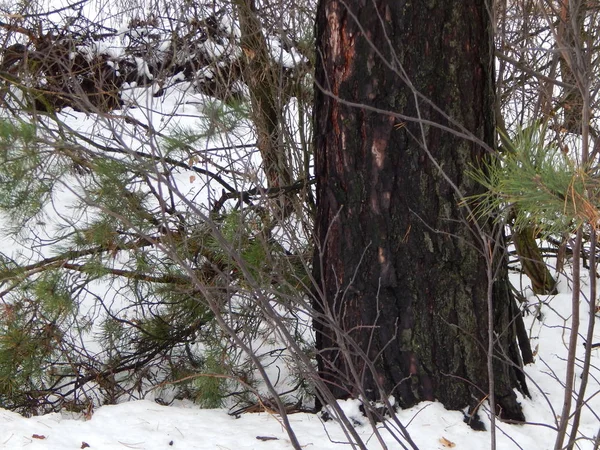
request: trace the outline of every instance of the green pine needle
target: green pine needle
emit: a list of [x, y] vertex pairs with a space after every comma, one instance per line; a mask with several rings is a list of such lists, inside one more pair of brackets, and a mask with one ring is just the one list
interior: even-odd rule
[[543, 237], [554, 233], [571, 232], [586, 223], [598, 223], [597, 203], [600, 186], [597, 179], [584, 168], [580, 166], [556, 146], [547, 142], [545, 128], [537, 123], [519, 132], [511, 141], [513, 145], [512, 151], [503, 155], [500, 160], [488, 161], [481, 169], [473, 169], [470, 175], [487, 189], [485, 193], [469, 199], [478, 217], [489, 217], [501, 210], [507, 211], [510, 206], [515, 206], [512, 210], [515, 215], [514, 225], [518, 229], [534, 225]]

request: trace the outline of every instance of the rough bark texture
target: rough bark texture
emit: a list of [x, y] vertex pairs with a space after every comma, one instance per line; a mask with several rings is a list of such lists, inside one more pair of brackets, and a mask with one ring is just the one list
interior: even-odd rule
[[241, 33], [241, 46], [245, 55], [244, 78], [250, 92], [253, 114], [253, 118], [257, 131], [257, 144], [263, 160], [263, 165], [266, 175], [268, 187], [273, 188], [287, 186], [291, 184], [292, 175], [280, 137], [279, 123], [282, 113], [277, 97], [281, 92], [280, 77], [277, 76], [277, 69], [272, 62], [260, 21], [256, 14], [253, 0], [236, 0]]
[[528, 227], [520, 230], [516, 229], [513, 230], [513, 241], [522, 267], [525, 273], [531, 280], [533, 292], [540, 295], [554, 295], [558, 294], [557, 283], [544, 262], [542, 253], [535, 239], [536, 233], [534, 227]]
[[574, 49], [581, 48], [581, 36], [584, 35], [584, 20], [586, 7], [576, 2], [570, 5], [570, 0], [562, 0], [560, 3], [560, 21], [557, 28], [557, 40], [560, 52], [560, 69], [562, 81], [573, 86], [571, 89], [566, 89], [563, 94], [562, 103], [563, 112], [564, 116], [563, 127], [571, 133], [581, 134], [581, 115], [583, 108], [583, 99], [580, 91], [577, 86], [577, 78], [575, 74], [574, 69], [578, 64], [576, 53]]
[[[477, 137], [491, 144], [494, 138], [492, 57], [488, 15], [484, 0], [407, 1], [403, 0], [320, 0], [317, 16], [317, 87], [315, 111], [317, 193], [318, 197], [317, 232], [320, 247], [315, 254], [315, 276], [321, 288], [314, 305], [323, 315], [315, 321], [320, 370], [338, 398], [360, 395], [361, 388], [372, 400], [392, 393], [404, 408], [422, 400], [439, 400], [448, 408], [456, 409], [475, 404], [489, 392], [486, 365], [487, 327], [486, 266], [474, 228], [458, 205], [460, 198], [421, 147], [422, 130], [427, 148], [464, 196], [481, 190], [465, 173], [486, 154], [480, 146], [435, 127], [401, 122], [392, 116], [349, 105], [354, 102], [418, 118], [414, 94], [398, 74], [405, 71], [414, 87]], [[508, 284], [503, 260], [494, 287], [494, 326], [498, 336], [495, 370], [496, 397], [502, 418], [524, 419], [513, 388], [526, 390], [515, 332], [515, 321], [520, 320]], [[449, 122], [423, 100], [417, 104], [422, 118], [448, 126]], [[361, 351], [374, 363], [374, 373], [366, 367]], [[345, 334], [359, 345], [355, 348], [346, 347]]]

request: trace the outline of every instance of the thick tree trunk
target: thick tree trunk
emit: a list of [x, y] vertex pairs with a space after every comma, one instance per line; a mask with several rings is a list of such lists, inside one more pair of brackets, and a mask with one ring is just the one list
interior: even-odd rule
[[[486, 364], [487, 328], [486, 266], [477, 230], [458, 205], [461, 199], [446, 177], [467, 197], [482, 190], [465, 173], [486, 155], [483, 147], [434, 126], [399, 120], [391, 115], [355, 106], [360, 104], [454, 127], [426, 101], [415, 102], [415, 94], [401, 76], [404, 72], [416, 89], [477, 138], [491, 144], [494, 139], [492, 57], [488, 14], [484, 0], [409, 1], [375, 0], [349, 2], [342, 0], [320, 0], [317, 16], [316, 102], [315, 107], [318, 248], [315, 254], [315, 276], [320, 288], [314, 305], [321, 314], [315, 321], [320, 372], [338, 398], [367, 394], [373, 400], [392, 393], [403, 407], [424, 400], [440, 400], [446, 407], [456, 409], [475, 404], [489, 392]], [[526, 390], [514, 326], [519, 319], [508, 284], [505, 260], [501, 259], [494, 288], [494, 327], [498, 337], [495, 367], [495, 394], [502, 418], [524, 419], [512, 388]], [[423, 148], [429, 151], [445, 173], [444, 177]], [[366, 363], [365, 354], [373, 363], [371, 371]]]

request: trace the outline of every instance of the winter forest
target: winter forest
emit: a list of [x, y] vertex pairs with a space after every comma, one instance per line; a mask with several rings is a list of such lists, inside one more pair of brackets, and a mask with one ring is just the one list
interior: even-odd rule
[[600, 307], [597, 298], [600, 202], [600, 3], [594, 0], [360, 0], [18, 0], [0, 3], [0, 448], [183, 449], [600, 449]]

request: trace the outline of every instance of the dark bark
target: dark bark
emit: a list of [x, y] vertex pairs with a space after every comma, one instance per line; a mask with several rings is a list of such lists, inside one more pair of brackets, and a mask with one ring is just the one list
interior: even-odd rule
[[[487, 154], [481, 146], [433, 126], [420, 127], [413, 121], [401, 122], [392, 116], [344, 103], [353, 102], [432, 121], [448, 127], [453, 125], [424, 100], [416, 103], [412, 89], [399, 75], [404, 70], [416, 89], [477, 137], [492, 145], [494, 140], [492, 51], [488, 13], [483, 0], [421, 1], [366, 0], [355, 2], [320, 0], [317, 16], [316, 102], [315, 107], [318, 248], [315, 254], [315, 276], [319, 287], [314, 306], [322, 314], [315, 319], [320, 372], [339, 399], [366, 393], [373, 400], [392, 393], [404, 408], [423, 400], [439, 400], [450, 409], [474, 406], [489, 391], [486, 364], [487, 326], [486, 266], [477, 229], [459, 206], [460, 197], [425, 152], [420, 141], [423, 132], [428, 150], [465, 197], [482, 191], [465, 173]], [[521, 318], [509, 288], [505, 258], [500, 257], [494, 289], [494, 327], [498, 337], [495, 370], [496, 399], [501, 417], [519, 420], [524, 418], [512, 388], [526, 390], [516, 336], [516, 324]], [[371, 372], [360, 353], [365, 352], [375, 369]], [[484, 230], [493, 236], [490, 224], [483, 224]], [[351, 340], [358, 348], [343, 348]]]
[[241, 38], [241, 46], [245, 55], [244, 74], [244, 80], [249, 88], [252, 106], [253, 120], [256, 126], [258, 146], [263, 162], [263, 167], [266, 174], [268, 188], [277, 188], [291, 184], [292, 175], [282, 143], [279, 127], [280, 117], [282, 116], [281, 105], [278, 101], [278, 96], [282, 93], [276, 66], [272, 62], [260, 21], [256, 14], [253, 0], [236, 0], [237, 9], [240, 22]]
[[559, 293], [556, 287], [556, 282], [543, 260], [543, 256], [535, 239], [535, 231], [533, 227], [528, 227], [523, 229], [514, 229], [512, 237], [520, 261], [525, 274], [531, 279], [533, 292], [542, 295], [555, 295]]
[[584, 29], [585, 7], [569, 4], [569, 0], [563, 0], [560, 4], [560, 20], [557, 29], [558, 34], [557, 39], [559, 47], [560, 59], [559, 58], [561, 77], [562, 81], [574, 87], [564, 90], [561, 103], [564, 118], [563, 127], [569, 132], [577, 134], [581, 134], [581, 115], [583, 108], [583, 98], [579, 89], [574, 69], [578, 64], [576, 52], [574, 49], [582, 48], [581, 42], [581, 36], [584, 35]]

